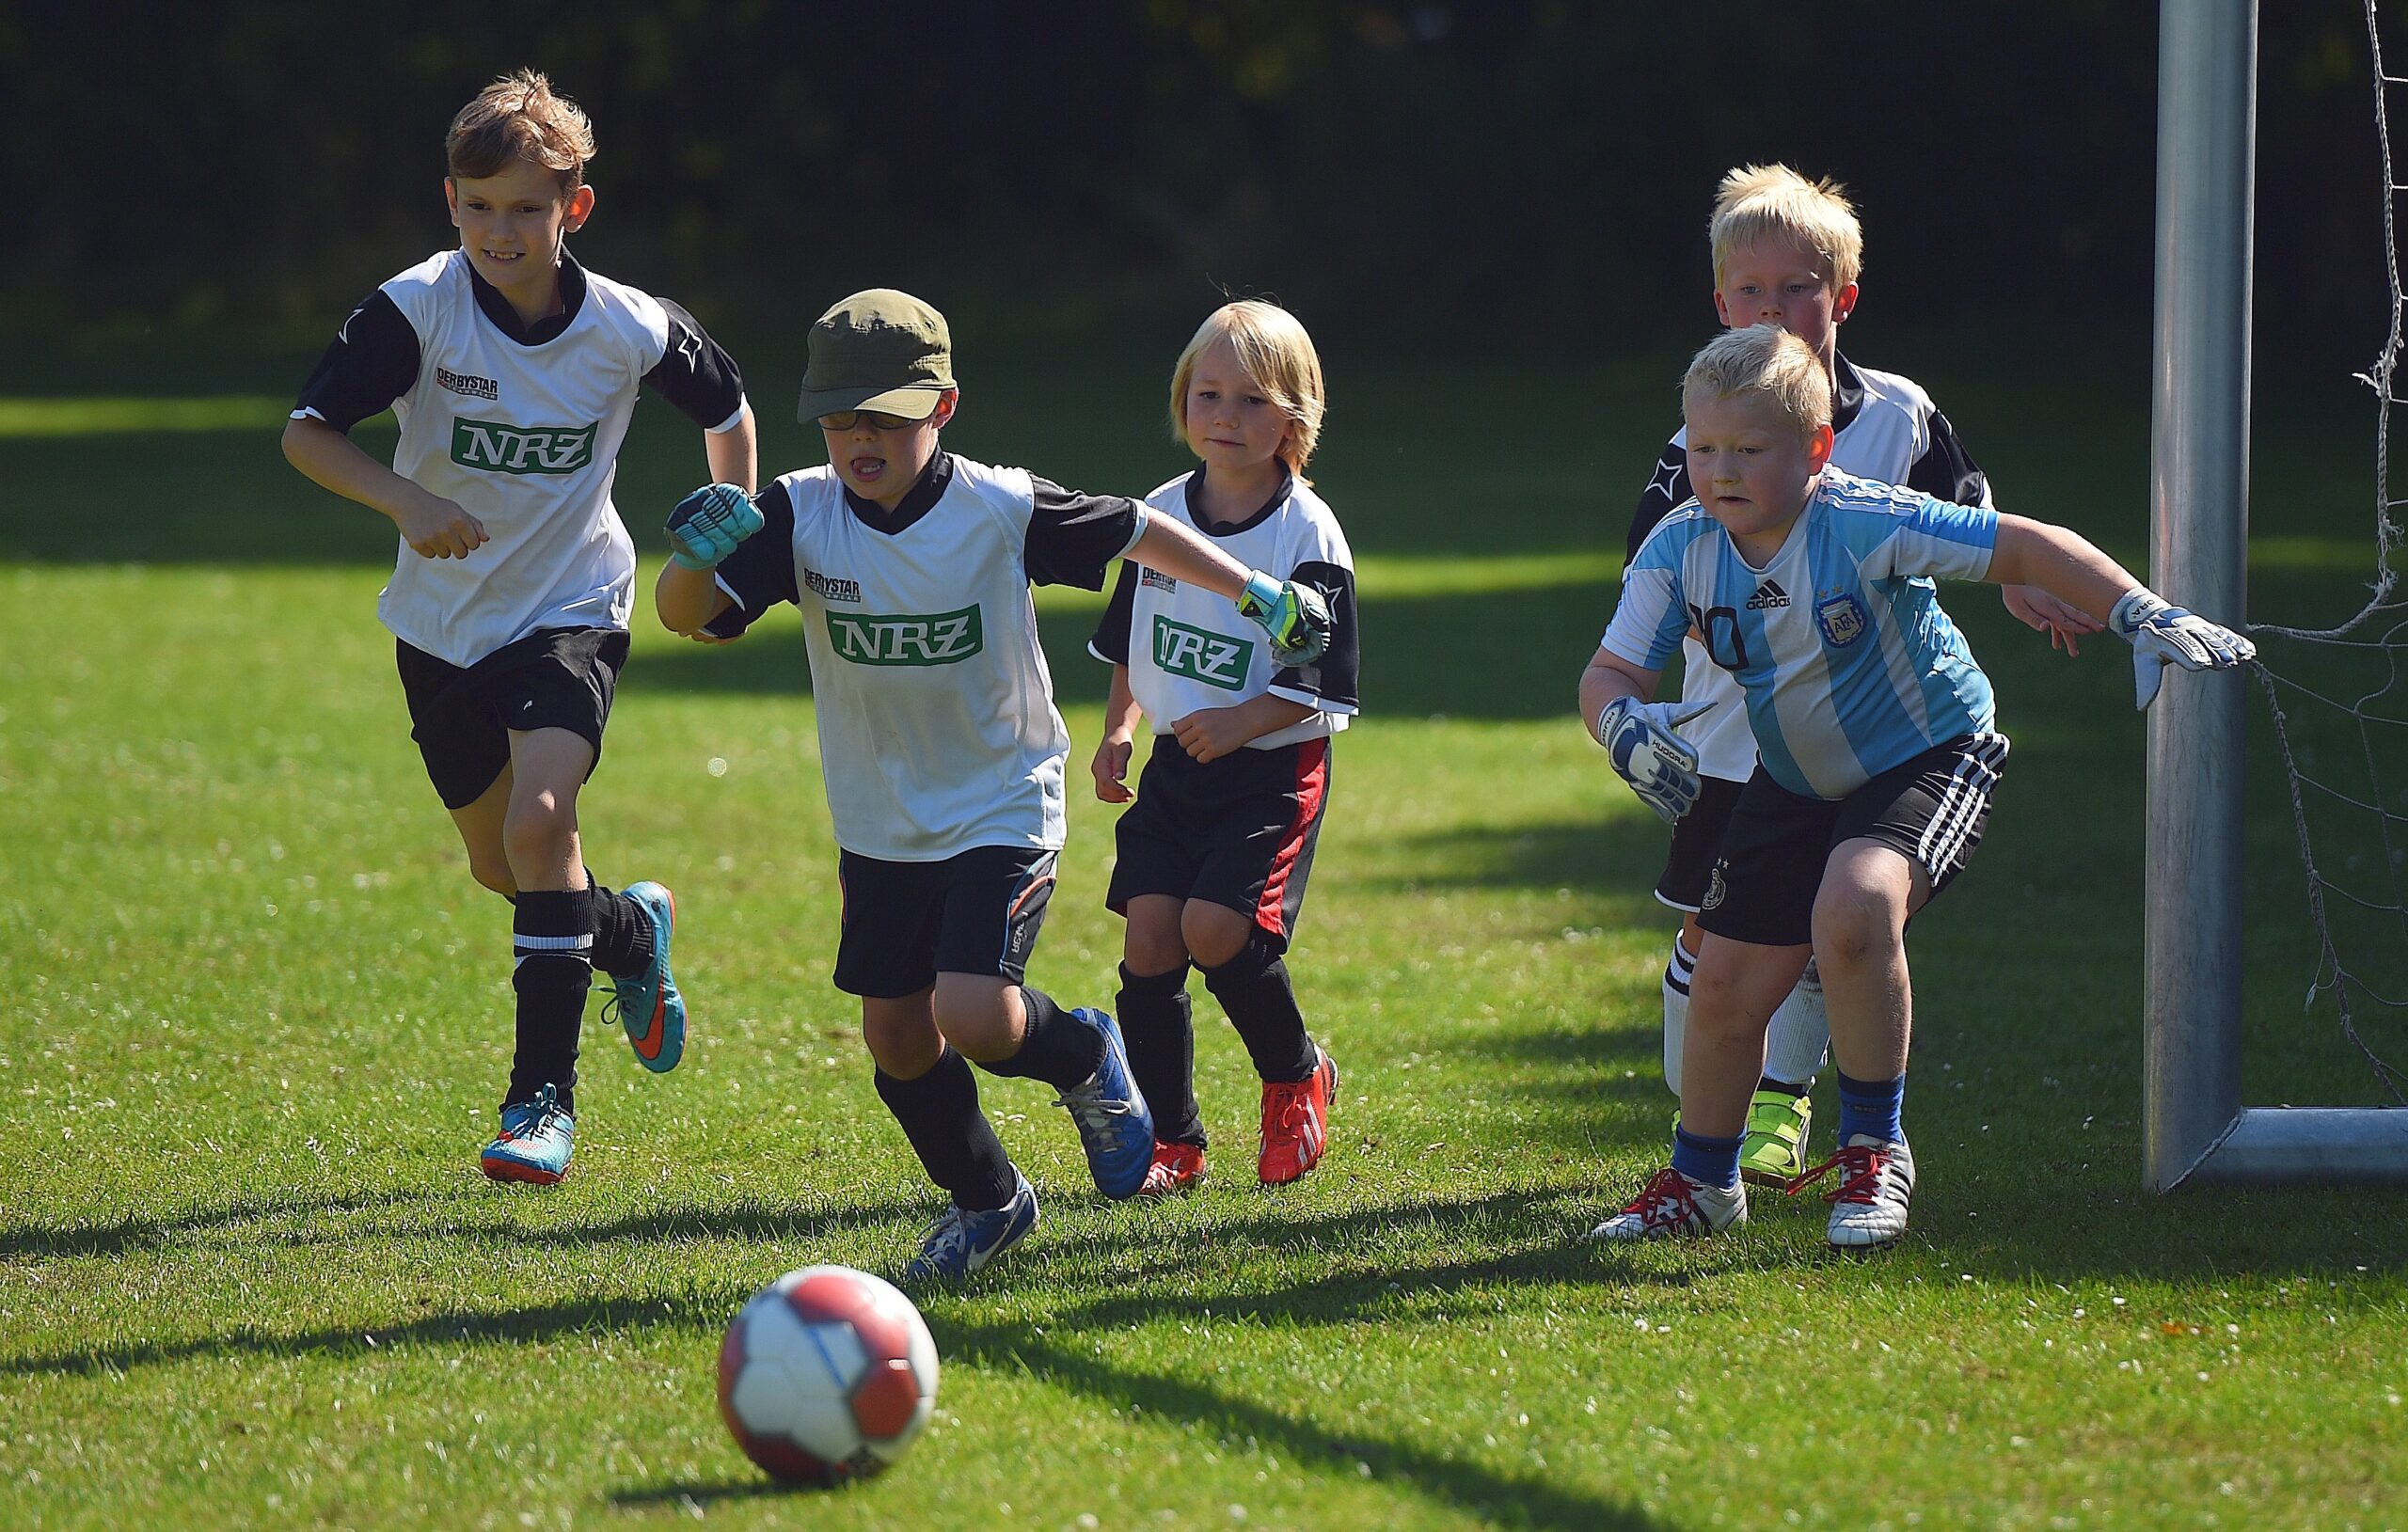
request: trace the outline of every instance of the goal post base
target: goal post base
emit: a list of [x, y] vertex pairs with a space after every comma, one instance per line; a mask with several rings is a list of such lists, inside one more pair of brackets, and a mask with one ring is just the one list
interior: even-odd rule
[[2272, 1185], [2350, 1182], [2408, 1185], [2408, 1108], [2244, 1108], [2192, 1159], [2162, 1185], [2152, 1180], [2151, 1192], [2168, 1192], [2183, 1187], [2212, 1185]]

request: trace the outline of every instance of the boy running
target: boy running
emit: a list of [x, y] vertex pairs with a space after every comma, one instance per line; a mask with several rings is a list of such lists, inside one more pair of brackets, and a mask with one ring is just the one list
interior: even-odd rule
[[1126, 556], [1215, 592], [1265, 630], [1280, 664], [1309, 666], [1326, 646], [1331, 620], [1317, 592], [1248, 571], [1194, 532], [1128, 498], [1079, 495], [1017, 468], [994, 467], [940, 450], [939, 434], [957, 408], [948, 328], [939, 312], [904, 292], [874, 289], [839, 302], [814, 325], [799, 417], [820, 425], [830, 465], [782, 476], [755, 498], [712, 484], [682, 500], [668, 523], [678, 550], [656, 585], [657, 610], [672, 631], [718, 640], [737, 637], [781, 601], [801, 608], [845, 908], [833, 983], [859, 998], [878, 1090], [934, 1182], [953, 1199], [904, 1271], [908, 1279], [965, 1278], [1015, 1244], [1038, 1223], [1037, 1199], [980, 1110], [972, 1066], [1053, 1084], [1079, 1130], [1097, 1188], [1113, 1198], [1134, 1195], [1148, 1174], [1156, 1132], [1111, 1016], [1064, 1007], [1024, 981], [1064, 840], [1067, 732], [1055, 708], [1028, 590], [1034, 582], [1101, 588], [1112, 561]]
[[[1837, 182], [1809, 181], [1785, 166], [1746, 166], [1723, 177], [1709, 227], [1716, 315], [1729, 327], [1772, 323], [1801, 338], [1823, 365], [1832, 400], [1833, 466], [1853, 475], [1909, 488], [1942, 500], [1992, 508], [1990, 485], [1925, 391], [1909, 378], [1855, 366], [1837, 351], [1837, 334], [1858, 304], [1863, 237], [1856, 213]], [[1663, 976], [1664, 1065], [1668, 1087], [1679, 1094], [1683, 1032], [1701, 933], [1696, 917], [1735, 805], [1757, 760], [1737, 681], [1713, 664], [1693, 634], [1683, 645], [1681, 736], [1698, 751], [1702, 788], [1696, 803], [1677, 818], [1656, 897], [1685, 915]], [[1751, 1182], [1781, 1186], [1804, 1171], [1811, 1123], [1810, 1091], [1828, 1056], [1830, 1035], [1817, 968], [1812, 961], [1770, 1020], [1766, 1067], [1751, 1104], [1740, 1169]], [[1626, 548], [1631, 561], [1656, 524], [1692, 497], [1684, 433], [1675, 433], [1650, 478], [1629, 527]], [[2098, 630], [2096, 622], [2035, 587], [2009, 584], [2001, 592], [2010, 612], [2077, 655], [2079, 636]], [[1749, 595], [1749, 610], [1794, 599], [1797, 593], [1770, 585]]]
[[1330, 740], [1357, 710], [1355, 604], [1350, 549], [1332, 512], [1303, 477], [1325, 412], [1322, 369], [1308, 334], [1284, 308], [1251, 299], [1222, 307], [1196, 331], [1176, 364], [1169, 403], [1173, 434], [1203, 462], [1147, 498], [1154, 513], [1207, 536], [1237, 561], [1313, 587], [1333, 614], [1329, 650], [1310, 666], [1281, 666], [1228, 624], [1227, 600], [1135, 563], [1124, 564], [1089, 651], [1113, 665], [1103, 736], [1090, 766], [1101, 801], [1131, 803], [1127, 781], [1140, 713], [1152, 720], [1153, 747], [1132, 808], [1119, 818], [1108, 905], [1127, 920], [1117, 1005], [1133, 1070], [1155, 1113], [1156, 1145], [1143, 1191], [1164, 1194], [1204, 1179], [1206, 1137], [1193, 1089], [1194, 1034], [1185, 980], [1193, 960], [1245, 1045], [1262, 1083], [1259, 1179], [1267, 1186], [1296, 1181], [1323, 1158], [1339, 1071], [1307, 1033], [1284, 960], [1308, 881], [1328, 784]]
[[[282, 438], [287, 458], [313, 482], [391, 517], [402, 534], [397, 568], [379, 599], [425, 768], [462, 838], [477, 882], [512, 900], [515, 1048], [498, 1133], [480, 1159], [495, 1179], [551, 1185], [566, 1173], [572, 1151], [578, 1030], [595, 966], [612, 978], [620, 1019], [642, 1064], [655, 1072], [673, 1068], [681, 1057], [687, 1012], [668, 966], [675, 909], [668, 889], [648, 880], [616, 892], [592, 881], [584, 862], [576, 798], [595, 766], [627, 643], [635, 559], [610, 496], [616, 459], [640, 387], [652, 387], [700, 426], [713, 476], [750, 484], [755, 468], [752, 421], [736, 366], [680, 308], [580, 268], [563, 243], [591, 217], [596, 196], [583, 176], [594, 146], [586, 114], [525, 70], [492, 83], [457, 115], [447, 135], [446, 197], [462, 244], [394, 276], [355, 309], [304, 387]], [[351, 427], [390, 406], [401, 429], [390, 468], [348, 440]]]
[[[1741, 688], [1760, 762], [1736, 803], [1703, 899], [1672, 1162], [1593, 1235], [1612, 1241], [1720, 1231], [1747, 1215], [1739, 1160], [1751, 1090], [1764, 1068], [1766, 1024], [1813, 956], [1819, 962], [1840, 1076], [1840, 1152], [1790, 1188], [1838, 1166], [1827, 1237], [1841, 1249], [1885, 1245], [1904, 1233], [1916, 1169], [1900, 1123], [1912, 1005], [1903, 940], [1906, 922], [1955, 879], [1979, 843], [2006, 755], [1988, 680], [1934, 596], [1936, 577], [2034, 584], [2133, 642], [2138, 705], [2153, 701], [2164, 668], [2229, 669], [2255, 654], [2248, 640], [2162, 600], [2073, 531], [1849, 476], [1830, 467], [1832, 403], [1823, 361], [1803, 340], [1769, 324], [1729, 332], [1698, 353], [1684, 380], [1688, 470], [1700, 497], [1658, 524], [1633, 561], [1613, 619], [1579, 686], [1582, 716], [1619, 772], [1659, 813], [1695, 799], [1698, 755], [1668, 727], [1684, 703], [1649, 702], [1664, 666], [1692, 628]], [[1775, 586], [1793, 596], [1779, 605], [1755, 598]]]

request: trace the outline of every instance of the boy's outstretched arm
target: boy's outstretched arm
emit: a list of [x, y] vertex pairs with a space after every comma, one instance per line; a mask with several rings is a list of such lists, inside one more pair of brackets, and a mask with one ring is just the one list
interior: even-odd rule
[[379, 512], [392, 520], [412, 550], [426, 558], [465, 558], [490, 539], [479, 520], [451, 499], [432, 493], [373, 458], [332, 426], [309, 417], [289, 419], [282, 436], [282, 449], [289, 462], [308, 478], [337, 494]]
[[2165, 665], [2174, 664], [2191, 671], [2231, 668], [2255, 656], [2255, 647], [2246, 638], [2163, 600], [2077, 532], [2059, 526], [2002, 513], [1988, 577], [1992, 583], [2034, 585], [2101, 621], [2112, 631], [2134, 644], [2136, 708], [2147, 708], [2158, 692]]
[[1669, 823], [1678, 820], [1695, 802], [1702, 789], [1696, 750], [1675, 733], [1679, 703], [1649, 703], [1659, 682], [1660, 671], [1645, 671], [1601, 646], [1583, 673], [1579, 686], [1581, 714], [1590, 736], [1607, 750], [1615, 770], [1647, 806]]
[[1279, 580], [1243, 566], [1198, 533], [1162, 515], [1148, 514], [1143, 531], [1123, 557], [1233, 600], [1242, 615], [1267, 630], [1275, 661], [1283, 666], [1304, 666], [1320, 657], [1327, 647], [1332, 625], [1326, 599], [1309, 585]]
[[723, 432], [704, 432], [706, 458], [713, 482], [737, 485], [751, 495], [757, 487], [757, 433], [755, 419], [748, 403], [741, 410], [736, 422]]
[[[682, 636], [713, 641], [702, 630], [735, 603], [718, 582], [714, 570], [746, 540], [761, 529], [765, 520], [746, 491], [732, 482], [717, 482], [694, 491], [677, 504], [666, 524], [673, 550], [655, 584], [656, 612], [666, 628]], [[723, 434], [749, 434], [749, 411], [744, 424]], [[743, 468], [751, 468], [749, 445]], [[721, 467], [714, 450], [714, 470]]]

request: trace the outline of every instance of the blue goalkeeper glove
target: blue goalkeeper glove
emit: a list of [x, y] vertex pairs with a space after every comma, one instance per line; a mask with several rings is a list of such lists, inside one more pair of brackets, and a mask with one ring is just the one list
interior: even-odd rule
[[674, 545], [671, 561], [690, 571], [708, 572], [733, 553], [740, 543], [761, 529], [765, 519], [740, 486], [717, 482], [692, 492], [676, 504], [667, 522], [667, 530]]
[[2158, 694], [2165, 667], [2170, 664], [2193, 671], [2230, 669], [2255, 657], [2256, 648], [2249, 639], [2178, 607], [2173, 607], [2147, 588], [2137, 586], [2118, 599], [2109, 615], [2108, 627], [2132, 643], [2137, 709], [2146, 710]]
[[1325, 653], [1331, 639], [1332, 618], [1325, 601], [1316, 589], [1291, 581], [1280, 582], [1260, 572], [1252, 572], [1235, 601], [1239, 614], [1261, 626], [1268, 633], [1272, 658], [1282, 667], [1307, 666]]
[[1594, 721], [1594, 736], [1607, 749], [1613, 767], [1640, 798], [1668, 823], [1677, 821], [1695, 803], [1702, 790], [1697, 750], [1673, 731], [1703, 714], [1712, 703], [1680, 714], [1678, 703], [1647, 703], [1624, 696], [1605, 705]]

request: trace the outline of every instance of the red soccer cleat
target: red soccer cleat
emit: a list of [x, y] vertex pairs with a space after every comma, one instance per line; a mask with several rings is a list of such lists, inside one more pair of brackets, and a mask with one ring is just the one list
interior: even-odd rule
[[1262, 1088], [1261, 1149], [1258, 1173], [1262, 1185], [1284, 1185], [1297, 1180], [1317, 1164], [1326, 1152], [1328, 1117], [1338, 1091], [1338, 1068], [1325, 1051], [1317, 1050], [1318, 1066], [1304, 1081], [1292, 1082], [1265, 1082]]
[[1141, 1196], [1160, 1196], [1186, 1191], [1201, 1184], [1208, 1175], [1203, 1148], [1184, 1143], [1158, 1142], [1154, 1145], [1151, 1163], [1138, 1192]]

